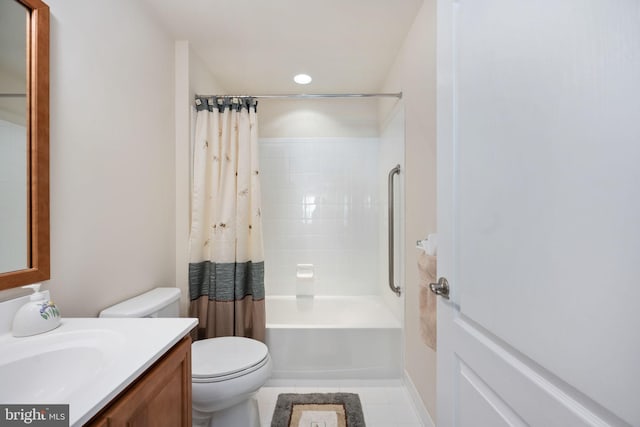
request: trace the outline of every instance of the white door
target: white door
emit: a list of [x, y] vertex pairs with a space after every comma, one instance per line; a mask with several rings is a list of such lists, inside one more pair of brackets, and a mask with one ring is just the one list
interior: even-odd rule
[[640, 0], [438, 0], [438, 224], [440, 239], [438, 274], [447, 278], [451, 287], [451, 300], [438, 299], [438, 426], [640, 426]]

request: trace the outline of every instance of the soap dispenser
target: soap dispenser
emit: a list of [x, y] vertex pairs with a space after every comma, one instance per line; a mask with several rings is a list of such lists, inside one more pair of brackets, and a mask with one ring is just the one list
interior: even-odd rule
[[41, 284], [25, 285], [23, 288], [31, 288], [34, 292], [30, 297], [30, 301], [21, 307], [16, 313], [13, 321], [12, 334], [16, 337], [21, 337], [34, 335], [46, 332], [56, 328], [60, 325], [60, 312], [52, 301], [45, 300], [45, 295], [40, 290]]

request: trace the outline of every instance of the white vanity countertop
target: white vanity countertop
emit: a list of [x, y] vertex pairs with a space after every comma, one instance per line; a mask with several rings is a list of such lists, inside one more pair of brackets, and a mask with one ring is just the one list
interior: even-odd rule
[[[80, 426], [88, 421], [198, 324], [196, 318], [63, 318], [61, 326], [51, 331], [30, 337], [16, 338], [9, 333], [0, 335], [0, 367], [17, 367], [3, 371], [3, 376], [12, 375], [0, 382], [0, 398], [3, 404], [70, 404], [70, 426]], [[21, 372], [20, 366], [27, 366], [26, 372]]]

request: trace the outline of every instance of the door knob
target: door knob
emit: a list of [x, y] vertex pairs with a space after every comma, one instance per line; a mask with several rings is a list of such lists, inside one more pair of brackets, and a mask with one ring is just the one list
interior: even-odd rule
[[449, 290], [450, 290], [448, 282], [445, 277], [440, 277], [437, 283], [430, 283], [429, 286], [431, 291], [437, 295], [441, 296], [446, 299], [449, 299]]

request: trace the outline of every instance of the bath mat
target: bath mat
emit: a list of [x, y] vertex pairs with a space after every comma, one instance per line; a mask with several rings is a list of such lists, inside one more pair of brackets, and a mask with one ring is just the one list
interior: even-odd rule
[[320, 393], [300, 394], [288, 393], [279, 395], [271, 422], [271, 427], [364, 427], [365, 423], [359, 396], [353, 393]]

